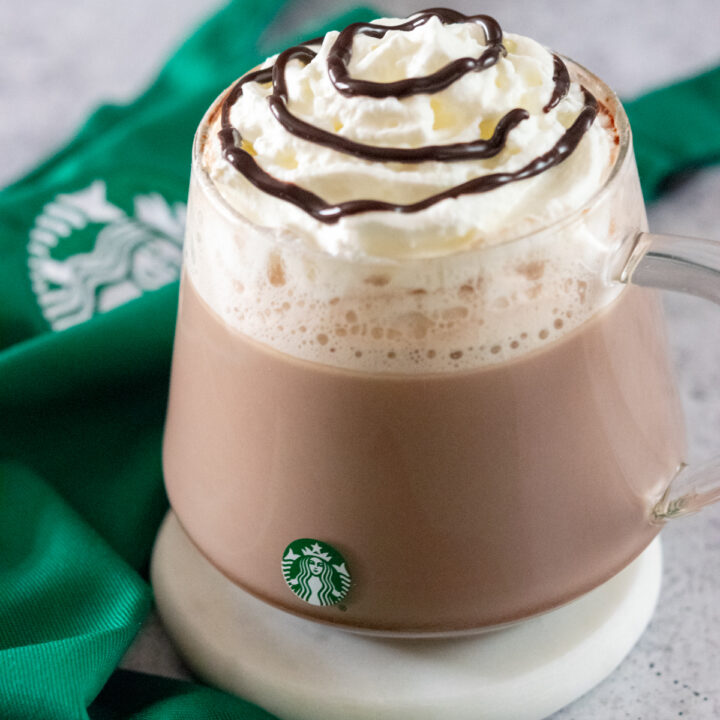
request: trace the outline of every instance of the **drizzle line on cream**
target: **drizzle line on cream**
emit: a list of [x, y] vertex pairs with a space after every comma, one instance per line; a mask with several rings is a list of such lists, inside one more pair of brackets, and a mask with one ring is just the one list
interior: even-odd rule
[[298, 46], [288, 49], [279, 55], [272, 70], [273, 92], [268, 99], [272, 113], [288, 132], [309, 141], [368, 160], [408, 162], [462, 160], [493, 157], [503, 149], [508, 133], [523, 120], [529, 117], [527, 111], [519, 108], [513, 109], [500, 119], [491, 137], [486, 140], [480, 139], [469, 142], [425, 146], [418, 148], [398, 148], [375, 146], [360, 143], [324, 130], [304, 121], [290, 113], [286, 105], [288, 98], [285, 80], [285, 69], [289, 60], [297, 59], [308, 63], [317, 54], [307, 48]]
[[[224, 158], [261, 191], [294, 204], [322, 223], [333, 224], [343, 217], [371, 211], [410, 213], [421, 211], [445, 199], [486, 192], [506, 184], [535, 176], [562, 162], [572, 153], [595, 119], [599, 108], [595, 97], [583, 86], [584, 106], [575, 120], [549, 151], [535, 158], [517, 171], [491, 174], [478, 177], [413, 203], [400, 204], [370, 199], [351, 200], [332, 205], [316, 194], [293, 183], [279, 180], [262, 169], [251, 154], [241, 147], [242, 137], [230, 122], [230, 110], [242, 94], [244, 85], [251, 82], [272, 83], [272, 92], [268, 98], [272, 113], [288, 132], [309, 141], [329, 147], [334, 150], [369, 160], [409, 162], [461, 160], [492, 157], [504, 148], [508, 133], [530, 115], [523, 108], [515, 108], [501, 118], [490, 139], [413, 148], [397, 148], [367, 145], [322, 130], [293, 115], [287, 108], [288, 96], [284, 70], [291, 59], [308, 64], [317, 54], [305, 45], [318, 43], [318, 38], [301, 45], [289, 48], [279, 55], [273, 66], [248, 73], [235, 84], [223, 102], [219, 135]], [[438, 92], [469, 72], [478, 72], [493, 66], [507, 52], [502, 44], [502, 30], [495, 20], [486, 15], [466, 16], [453, 10], [436, 8], [419, 12], [403, 24], [390, 26], [362, 23], [351, 24], [339, 34], [328, 54], [328, 74], [335, 88], [344, 96], [365, 95], [373, 97], [406, 97], [413, 94]], [[351, 56], [353, 38], [358, 32], [380, 38], [390, 30], [408, 31], [425, 23], [435, 16], [444, 24], [476, 22], [484, 28], [487, 46], [479, 58], [461, 58], [451, 62], [430, 75], [385, 83], [350, 78], [347, 66]], [[570, 89], [570, 79], [566, 66], [559, 56], [554, 55], [553, 93], [542, 112], [548, 112], [559, 103]]]
[[[353, 23], [340, 32], [329, 54], [327, 63], [329, 76], [336, 89], [345, 96], [365, 95], [377, 98], [392, 97], [400, 98], [419, 93], [433, 94], [445, 88], [469, 72], [483, 70], [493, 66], [507, 52], [502, 43], [502, 30], [496, 20], [486, 15], [466, 16], [459, 12], [443, 8], [422, 11], [400, 25], [386, 26], [370, 23]], [[424, 24], [432, 17], [437, 17], [443, 24], [476, 23], [482, 25], [486, 37], [487, 47], [478, 58], [461, 58], [453, 61], [428, 76], [417, 78], [410, 78], [388, 83], [381, 83], [350, 78], [347, 66], [351, 56], [353, 38], [358, 32], [380, 40], [389, 30], [408, 32]]]
[[553, 60], [554, 66], [553, 77], [554, 87], [552, 95], [548, 103], [543, 108], [543, 112], [546, 113], [556, 106], [567, 94], [571, 85], [569, 73], [565, 64], [558, 55], [553, 54]]

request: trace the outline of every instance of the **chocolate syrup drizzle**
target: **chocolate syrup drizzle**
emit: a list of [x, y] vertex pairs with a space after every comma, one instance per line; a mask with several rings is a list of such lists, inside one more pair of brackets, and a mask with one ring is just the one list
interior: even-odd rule
[[566, 66], [562, 60], [558, 55], [553, 54], [554, 69], [553, 74], [554, 89], [549, 102], [543, 108], [543, 112], [547, 113], [561, 101], [569, 91], [570, 85], [570, 77]]
[[[496, 64], [501, 56], [508, 53], [502, 43], [502, 31], [497, 21], [486, 15], [466, 16], [459, 12], [442, 7], [419, 12], [403, 24], [390, 26], [368, 23], [353, 23], [340, 32], [328, 56], [327, 64], [329, 77], [337, 90], [346, 97], [363, 95], [377, 98], [392, 97], [400, 98], [422, 93], [433, 94], [445, 88], [469, 72], [484, 70]], [[482, 25], [486, 37], [487, 49], [477, 58], [461, 58], [451, 62], [431, 75], [418, 78], [410, 78], [388, 83], [381, 83], [350, 78], [347, 66], [351, 57], [354, 36], [359, 32], [375, 38], [382, 38], [389, 30], [410, 31], [428, 22], [433, 17], [437, 17], [444, 24], [451, 24], [472, 22]]]
[[[414, 203], [399, 204], [369, 199], [352, 200], [334, 204], [328, 203], [316, 194], [293, 183], [281, 181], [263, 170], [250, 153], [241, 147], [242, 137], [230, 122], [230, 110], [242, 94], [244, 85], [251, 82], [264, 83], [272, 82], [272, 93], [267, 97], [272, 113], [287, 131], [306, 140], [367, 160], [406, 162], [464, 160], [493, 157], [503, 150], [510, 131], [530, 115], [525, 109], [515, 108], [501, 118], [490, 139], [413, 148], [397, 148], [366, 145], [318, 128], [293, 115], [287, 108], [288, 96], [285, 74], [288, 61], [299, 60], [307, 65], [317, 54], [307, 46], [320, 42], [323, 38], [317, 38], [281, 52], [273, 66], [248, 73], [233, 86], [222, 104], [220, 138], [223, 157], [260, 190], [294, 204], [321, 222], [332, 224], [342, 217], [370, 211], [418, 212], [445, 199], [489, 191], [506, 184], [535, 176], [560, 163], [572, 153], [593, 122], [598, 112], [598, 104], [593, 95], [583, 87], [584, 106], [575, 120], [551, 149], [514, 172], [497, 173], [480, 176]], [[354, 23], [345, 28], [338, 36], [328, 54], [328, 74], [335, 88], [344, 96], [403, 97], [423, 93], [430, 94], [440, 91], [469, 72], [478, 72], [493, 66], [506, 53], [499, 24], [487, 15], [466, 16], [454, 10], [436, 8], [419, 12], [400, 25], [386, 26], [369, 23]], [[429, 21], [434, 16], [444, 24], [475, 23], [482, 25], [486, 38], [486, 48], [478, 58], [459, 58], [427, 76], [382, 83], [351, 78], [347, 68], [352, 52], [353, 37], [360, 32], [380, 39], [390, 30], [409, 31]], [[565, 97], [570, 87], [570, 75], [560, 56], [554, 55], [553, 92], [543, 111], [547, 113]]]

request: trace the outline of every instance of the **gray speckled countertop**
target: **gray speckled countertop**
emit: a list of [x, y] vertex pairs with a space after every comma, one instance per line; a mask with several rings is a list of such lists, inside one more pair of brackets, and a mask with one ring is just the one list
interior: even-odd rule
[[[126, 101], [146, 85], [171, 49], [200, 19], [222, 4], [216, 0], [97, 0], [93, 2], [40, 0], [22, 3], [0, 0], [0, 144], [4, 161], [0, 169], [0, 187], [25, 171], [67, 138], [92, 108], [102, 101]], [[614, 674], [584, 697], [553, 716], [554, 720], [666, 720], [677, 717], [710, 720], [720, 717], [720, 505], [697, 516], [673, 522], [663, 531], [665, 560], [664, 583], [657, 611], [643, 638]], [[492, 13], [507, 29], [530, 35], [593, 68], [624, 96], [631, 96], [662, 83], [720, 62], [717, 32], [720, 27], [720, 4], [715, 0], [685, 0], [682, 4], [665, 0], [519, 0], [447, 1], [460, 10]], [[720, 450], [720, 311], [706, 302], [668, 294], [666, 303], [670, 341], [689, 427], [691, 460], [706, 458]], [[650, 208], [651, 229], [720, 239], [720, 168], [707, 170], [690, 177]], [[153, 617], [124, 660], [125, 666], [150, 672], [182, 676], [186, 672]], [[270, 33], [305, 24], [318, 15], [351, 4], [344, 1], [296, 0]], [[384, 0], [374, 3], [390, 15], [401, 15], [418, 8], [412, 0]]]

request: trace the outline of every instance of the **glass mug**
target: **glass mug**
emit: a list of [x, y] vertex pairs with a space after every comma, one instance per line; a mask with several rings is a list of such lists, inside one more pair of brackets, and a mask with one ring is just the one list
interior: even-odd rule
[[720, 243], [648, 234], [627, 117], [613, 92], [589, 72], [570, 61], [571, 70], [600, 99], [615, 119], [620, 144], [608, 181], [582, 207], [557, 222], [497, 245], [426, 258], [349, 261], [312, 249], [288, 235], [249, 223], [218, 194], [203, 165], [203, 149], [223, 96], [209, 109], [195, 137], [184, 262], [164, 445], [164, 473], [171, 506], [192, 542], [226, 577], [265, 602], [305, 618], [356, 631], [411, 635], [454, 634], [491, 628], [526, 618], [566, 603], [613, 577], [647, 547], [667, 520], [720, 498], [720, 460], [695, 469], [686, 468], [683, 419], [668, 361], [659, 294], [648, 286], [684, 291], [720, 301]]

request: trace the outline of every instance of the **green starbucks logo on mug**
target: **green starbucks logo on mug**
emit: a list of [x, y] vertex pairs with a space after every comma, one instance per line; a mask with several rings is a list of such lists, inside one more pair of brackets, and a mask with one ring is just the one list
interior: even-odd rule
[[282, 573], [289, 587], [295, 595], [312, 605], [323, 606], [335, 605], [345, 598], [351, 583], [351, 578], [344, 559], [340, 553], [331, 546], [315, 539], [303, 538], [291, 542], [285, 549], [282, 561]]

